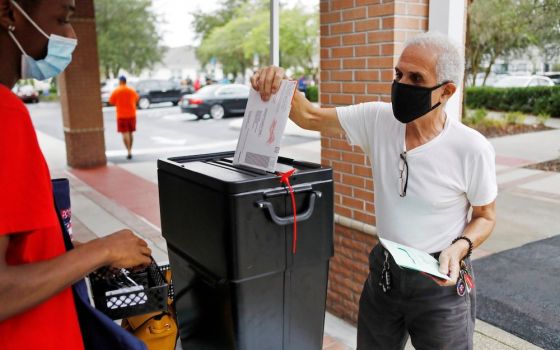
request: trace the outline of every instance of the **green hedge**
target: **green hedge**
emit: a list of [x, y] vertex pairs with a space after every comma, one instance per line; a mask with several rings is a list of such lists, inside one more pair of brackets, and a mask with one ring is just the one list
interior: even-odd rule
[[466, 90], [466, 106], [473, 109], [484, 108], [489, 110], [506, 111], [517, 111], [534, 115], [547, 114], [553, 117], [560, 117], [560, 86], [552, 87], [505, 88], [479, 87], [471, 87]]
[[306, 90], [306, 97], [309, 101], [314, 102], [318, 102], [318, 86], [316, 85], [312, 86], [308, 86]]

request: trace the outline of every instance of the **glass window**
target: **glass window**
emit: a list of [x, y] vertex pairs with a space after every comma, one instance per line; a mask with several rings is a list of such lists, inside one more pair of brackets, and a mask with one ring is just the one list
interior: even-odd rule
[[234, 86], [236, 87], [232, 87], [232, 91], [233, 90], [235, 95], [238, 95], [245, 96], [249, 94], [249, 87], [245, 86]]
[[235, 92], [234, 88], [230, 87], [225, 87], [217, 91], [217, 95], [220, 96], [230, 96], [235, 94]]
[[540, 79], [532, 78], [528, 86], [532, 87], [537, 86], [541, 86], [540, 83]]
[[168, 81], [161, 81], [160, 84], [160, 89], [163, 90], [173, 90], [175, 88], [175, 84], [172, 83], [174, 82]]
[[150, 91], [159, 90], [159, 84], [156, 82], [158, 81], [145, 81], [142, 86], [142, 90], [146, 91]]
[[530, 78], [529, 77], [517, 76], [508, 76], [503, 78], [494, 85], [497, 87], [523, 87], [527, 86], [527, 83]]
[[210, 85], [203, 87], [195, 93], [198, 95], [206, 95], [204, 96], [214, 95], [217, 89], [221, 87], [218, 85]]

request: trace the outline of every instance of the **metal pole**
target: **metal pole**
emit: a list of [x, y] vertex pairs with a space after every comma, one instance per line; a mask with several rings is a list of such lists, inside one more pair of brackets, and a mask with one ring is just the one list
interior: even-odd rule
[[279, 41], [279, 19], [280, 13], [279, 4], [279, 0], [270, 0], [270, 65], [280, 66]]

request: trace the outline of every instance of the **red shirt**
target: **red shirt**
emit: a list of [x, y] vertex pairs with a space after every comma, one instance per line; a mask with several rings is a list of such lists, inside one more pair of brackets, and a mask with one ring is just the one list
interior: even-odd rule
[[[18, 265], [38, 262], [53, 258], [65, 253], [64, 242], [54, 206], [49, 170], [40, 148], [28, 111], [21, 101], [8, 89], [0, 83], [0, 235], [10, 235], [6, 258], [7, 265]], [[41, 304], [6, 320], [0, 322], [0, 350], [48, 349], [83, 350], [83, 344], [71, 289], [67, 288]]]
[[136, 118], [136, 106], [139, 96], [136, 91], [132, 88], [126, 85], [121, 85], [116, 88], [110, 97], [109, 102], [112, 105], [116, 106], [117, 119], [125, 119]]

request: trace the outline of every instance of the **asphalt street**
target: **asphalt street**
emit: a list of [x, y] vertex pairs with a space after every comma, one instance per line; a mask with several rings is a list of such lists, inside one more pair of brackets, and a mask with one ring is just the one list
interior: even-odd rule
[[560, 264], [560, 257], [558, 253], [560, 246], [560, 235], [551, 238], [527, 244], [518, 248], [504, 251], [475, 261], [474, 265], [477, 275], [477, 317], [546, 349], [560, 349], [560, 304], [558, 300], [558, 286], [560, 286], [560, 278], [558, 271]]
[[[106, 151], [109, 161], [116, 163], [125, 163], [154, 160], [164, 157], [235, 150], [240, 130], [229, 127], [230, 121], [243, 116], [237, 116], [216, 120], [211, 119], [197, 120], [194, 115], [181, 112], [179, 107], [175, 107], [170, 104], [161, 104], [146, 110], [138, 110], [137, 115], [137, 131], [134, 135], [133, 153], [134, 157], [132, 161], [126, 160], [126, 153], [121, 136], [117, 132], [115, 107], [103, 107]], [[43, 102], [37, 104], [28, 104], [32, 119], [36, 129], [60, 140], [64, 139], [61, 109], [59, 103]], [[291, 146], [315, 140], [306, 137], [284, 135], [282, 146]]]

